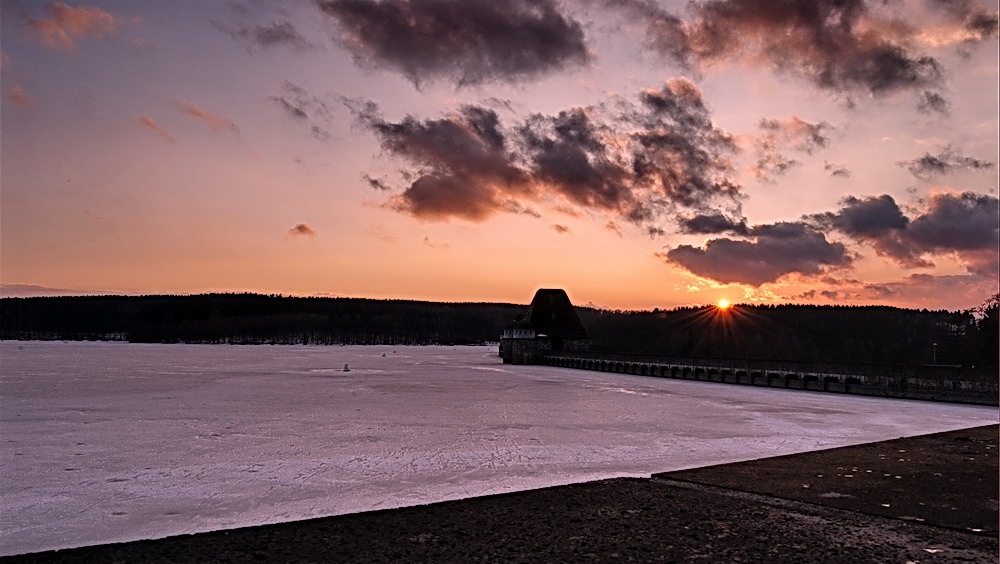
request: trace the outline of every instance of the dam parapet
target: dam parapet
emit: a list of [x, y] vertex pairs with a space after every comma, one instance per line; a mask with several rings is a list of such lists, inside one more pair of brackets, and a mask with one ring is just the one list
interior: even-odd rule
[[986, 405], [998, 405], [998, 374], [995, 367], [984, 368], [937, 365], [889, 365], [758, 360], [748, 359], [716, 359], [594, 352], [547, 351], [539, 358], [539, 364], [560, 367], [644, 376], [790, 389], [855, 394], [869, 396], [927, 400]]

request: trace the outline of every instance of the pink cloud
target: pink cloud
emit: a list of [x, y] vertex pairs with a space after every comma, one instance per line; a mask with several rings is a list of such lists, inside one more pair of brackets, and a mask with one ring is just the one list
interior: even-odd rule
[[238, 135], [240, 130], [233, 121], [228, 118], [210, 113], [191, 103], [180, 98], [177, 102], [186, 116], [197, 121], [200, 121], [206, 124], [213, 130], [227, 129]]
[[16, 105], [22, 107], [28, 107], [34, 104], [34, 99], [25, 94], [22, 87], [16, 84], [7, 89], [7, 98]]
[[140, 115], [136, 117], [137, 122], [142, 126], [151, 130], [159, 134], [167, 141], [171, 143], [175, 143], [178, 141], [167, 132], [154, 120], [148, 116], [144, 115]]
[[44, 6], [50, 19], [30, 20], [27, 25], [35, 32], [39, 40], [48, 47], [59, 49], [72, 53], [76, 51], [76, 41], [85, 37], [106, 38], [114, 34], [118, 27], [120, 20], [111, 14], [95, 7], [80, 6], [75, 8], [63, 3], [49, 3]]

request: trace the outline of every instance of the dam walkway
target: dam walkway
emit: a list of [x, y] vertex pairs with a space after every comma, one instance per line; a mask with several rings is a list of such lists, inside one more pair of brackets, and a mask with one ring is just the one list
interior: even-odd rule
[[590, 352], [550, 352], [544, 355], [542, 363], [551, 366], [644, 376], [790, 389], [987, 405], [998, 405], [998, 373], [995, 367], [984, 368], [937, 365], [888, 365], [757, 360], [747, 359], [714, 359]]

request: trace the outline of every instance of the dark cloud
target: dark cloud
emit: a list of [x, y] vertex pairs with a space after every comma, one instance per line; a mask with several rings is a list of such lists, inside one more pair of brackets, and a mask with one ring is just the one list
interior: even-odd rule
[[305, 223], [297, 224], [287, 231], [286, 236], [287, 238], [310, 237], [314, 237], [316, 233], [312, 227]]
[[328, 140], [330, 136], [328, 127], [332, 122], [332, 115], [328, 105], [323, 99], [311, 94], [298, 85], [287, 80], [283, 82], [281, 94], [268, 97], [281, 107], [285, 114], [293, 118], [308, 123], [310, 134], [321, 140]]
[[495, 190], [488, 186], [480, 184], [471, 184], [461, 177], [450, 175], [433, 173], [422, 176], [412, 183], [403, 194], [394, 198], [393, 207], [399, 211], [408, 212], [415, 216], [427, 219], [444, 219], [456, 217], [474, 221], [483, 221], [503, 207]]
[[910, 221], [903, 213], [893, 198], [889, 194], [861, 199], [851, 196], [842, 201], [843, 207], [836, 213], [830, 213], [816, 217], [827, 220], [829, 225], [849, 235], [857, 237], [879, 237], [888, 232], [905, 230]]
[[919, 30], [893, 16], [878, 3], [861, 0], [711, 0], [688, 3], [689, 21], [684, 21], [649, 0], [606, 0], [608, 5], [621, 9], [644, 24], [651, 47], [666, 58], [686, 67], [704, 68], [720, 64], [765, 64], [779, 71], [804, 77], [823, 89], [846, 94], [861, 92], [877, 95], [936, 84], [941, 80], [942, 68], [936, 59], [911, 50]]
[[939, 154], [935, 155], [927, 153], [920, 157], [906, 161], [897, 161], [897, 165], [907, 169], [914, 176], [925, 181], [935, 176], [947, 174], [957, 170], [965, 169], [980, 170], [993, 168], [995, 163], [966, 156], [960, 155], [950, 145], [943, 148]]
[[921, 94], [918, 101], [918, 110], [924, 113], [928, 113], [947, 114], [949, 109], [949, 104], [946, 98], [939, 93], [925, 90]]
[[965, 23], [965, 28], [975, 35], [975, 39], [982, 40], [998, 36], [998, 25], [1000, 21], [996, 12], [988, 12], [984, 10], [977, 13], [969, 14]]
[[533, 115], [518, 130], [524, 145], [530, 174], [548, 185], [576, 206], [597, 209], [630, 218], [634, 221], [643, 219], [649, 215], [641, 206], [631, 186], [632, 175], [625, 162], [612, 152], [602, 139], [605, 127], [593, 120], [584, 108], [575, 108], [555, 116]]
[[844, 178], [849, 178], [851, 175], [850, 170], [843, 165], [839, 165], [827, 162], [824, 162], [824, 170], [829, 171], [830, 176]]
[[561, 13], [559, 4], [554, 0], [524, 0], [461, 2], [449, 0], [411, 0], [405, 3], [371, 0], [316, 0], [320, 9], [337, 21], [343, 44], [360, 64], [397, 71], [418, 85], [426, 80], [445, 79], [461, 85], [492, 81], [515, 82], [588, 62], [590, 58], [581, 24]]
[[612, 219], [643, 225], [669, 209], [738, 208], [739, 186], [727, 178], [732, 169], [726, 155], [737, 150], [730, 136], [713, 126], [698, 89], [685, 79], [671, 79], [661, 88], [641, 92], [638, 104], [622, 100], [618, 107], [624, 114], [611, 115], [602, 107], [573, 108], [551, 115], [535, 114], [506, 127], [495, 110], [470, 104], [443, 118], [419, 120], [409, 116], [398, 122], [386, 121], [372, 102], [345, 100], [361, 124], [374, 132], [386, 152], [409, 163], [399, 174], [406, 184], [392, 199], [391, 207], [424, 219], [442, 220], [452, 218], [481, 221], [496, 213], [538, 213], [525, 206], [533, 202], [575, 214], [579, 210], [601, 213]]
[[873, 246], [878, 254], [886, 256], [907, 267], [928, 267], [934, 265], [925, 256], [955, 253], [971, 273], [996, 275], [1000, 229], [998, 201], [996, 197], [971, 193], [940, 192], [933, 194], [924, 211], [912, 219], [905, 215], [891, 196], [885, 195], [862, 199], [846, 197], [840, 210], [810, 217], [820, 226], [834, 229]]
[[682, 233], [691, 234], [719, 234], [728, 233], [738, 235], [747, 235], [749, 231], [744, 218], [737, 221], [720, 213], [701, 214], [685, 217], [678, 217], [677, 222]]
[[631, 169], [637, 180], [650, 186], [653, 193], [673, 204], [702, 210], [712, 200], [734, 200], [740, 197], [739, 187], [728, 178], [733, 168], [727, 156], [737, 151], [736, 144], [729, 134], [713, 126], [700, 89], [685, 78], [670, 78], [660, 89], [647, 89], [640, 94], [641, 110], [630, 116], [641, 128], [630, 135], [636, 144], [632, 152]]
[[409, 117], [398, 123], [384, 121], [373, 104], [354, 104], [355, 112], [360, 121], [378, 136], [384, 150], [411, 163], [414, 168], [408, 171], [414, 180], [400, 193], [392, 198], [392, 207], [424, 219], [442, 220], [452, 218], [482, 221], [496, 213], [511, 210], [506, 201], [514, 194], [526, 193], [529, 189], [525, 172], [516, 166], [505, 149], [506, 139], [499, 127], [499, 119], [494, 111], [474, 106], [465, 106], [455, 114], [442, 118], [422, 121]]
[[997, 252], [1000, 233], [1000, 206], [996, 197], [965, 192], [960, 194], [952, 193], [938, 193], [933, 195], [925, 213], [913, 219], [907, 231], [907, 238], [927, 253], [956, 251], [971, 271], [997, 273]]
[[802, 164], [798, 160], [791, 159], [780, 153], [776, 152], [762, 153], [753, 165], [749, 168], [749, 172], [759, 179], [766, 182], [773, 182], [775, 177], [783, 175], [793, 168]]
[[831, 267], [849, 266], [851, 258], [844, 244], [827, 241], [822, 232], [803, 222], [756, 225], [750, 230], [751, 240], [736, 240], [728, 238], [710, 239], [700, 248], [682, 244], [666, 253], [666, 259], [696, 275], [723, 283], [737, 283], [756, 286], [775, 281], [788, 274], [818, 275]]
[[989, 9], [972, 0], [932, 0], [931, 4], [950, 16], [956, 22], [960, 24], [962, 28], [968, 35], [962, 39], [967, 43], [984, 40], [998, 36], [998, 24], [1000, 24], [1000, 18], [997, 11]]
[[861, 199], [851, 196], [844, 198], [840, 211], [810, 216], [812, 220], [825, 229], [835, 229], [848, 235], [857, 240], [870, 244], [880, 256], [886, 256], [907, 267], [925, 267], [933, 265], [922, 257], [922, 252], [907, 240], [906, 231], [910, 221], [889, 194]]
[[308, 114], [300, 107], [295, 105], [283, 97], [274, 96], [269, 98], [280, 104], [287, 114], [294, 118], [304, 120], [308, 119]]
[[391, 191], [392, 187], [387, 184], [385, 180], [381, 179], [375, 178], [365, 173], [362, 178], [374, 189], [380, 191]]
[[226, 23], [215, 20], [211, 20], [210, 24], [218, 30], [234, 39], [244, 42], [254, 48], [268, 48], [282, 46], [288, 47], [298, 51], [303, 51], [313, 48], [313, 45], [300, 34], [292, 22], [286, 20], [274, 21], [265, 24], [253, 25], [237, 23]]
[[567, 234], [571, 233], [571, 229], [567, 226], [559, 224], [554, 224], [550, 226], [556, 233], [561, 234]]
[[649, 237], [653, 239], [664, 236], [667, 232], [665, 230], [657, 226], [649, 225], [651, 226], [646, 226], [646, 232]]

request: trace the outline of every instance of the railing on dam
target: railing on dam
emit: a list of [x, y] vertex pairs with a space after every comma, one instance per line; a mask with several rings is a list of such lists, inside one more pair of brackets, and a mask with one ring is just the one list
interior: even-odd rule
[[943, 401], [989, 405], [998, 405], [998, 377], [996, 368], [986, 369], [967, 367], [928, 365], [901, 366], [754, 360], [750, 359], [707, 359], [611, 353], [550, 352], [545, 355], [543, 363], [552, 366], [645, 376], [817, 391], [847, 393], [874, 396]]

